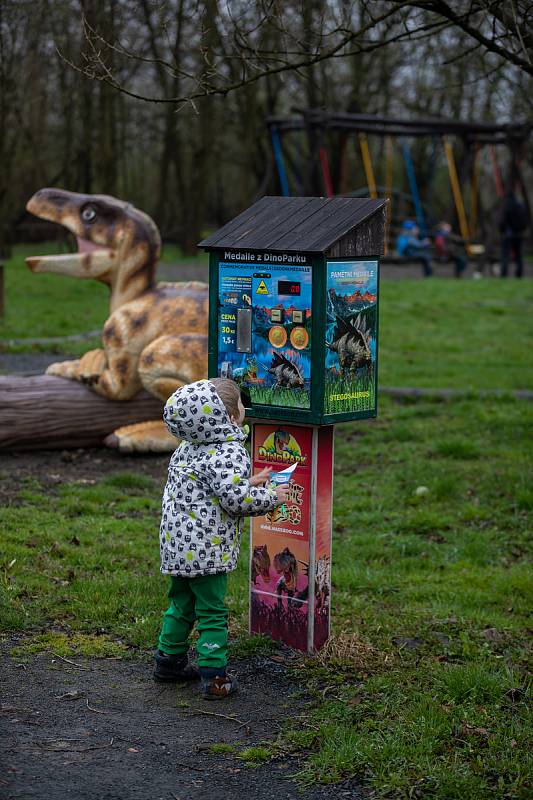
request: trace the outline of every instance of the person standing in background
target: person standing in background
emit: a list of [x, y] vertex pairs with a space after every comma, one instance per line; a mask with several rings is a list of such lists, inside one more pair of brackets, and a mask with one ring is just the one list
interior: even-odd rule
[[507, 277], [510, 258], [513, 254], [516, 266], [515, 277], [519, 278], [523, 277], [523, 240], [525, 232], [529, 224], [529, 216], [525, 204], [518, 199], [511, 189], [505, 196], [499, 228], [502, 235], [501, 252], [501, 277]]

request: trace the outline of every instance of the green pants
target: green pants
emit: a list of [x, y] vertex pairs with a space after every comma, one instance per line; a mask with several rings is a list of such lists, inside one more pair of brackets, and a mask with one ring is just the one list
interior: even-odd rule
[[227, 584], [227, 574], [188, 578], [171, 576], [171, 585], [168, 594], [170, 606], [164, 614], [162, 627], [159, 639], [159, 649], [167, 654], [176, 655], [185, 655], [189, 648], [189, 636], [196, 620], [199, 639], [197, 643], [198, 663], [199, 667], [216, 668], [225, 667], [227, 663], [228, 625], [228, 611], [224, 603]]

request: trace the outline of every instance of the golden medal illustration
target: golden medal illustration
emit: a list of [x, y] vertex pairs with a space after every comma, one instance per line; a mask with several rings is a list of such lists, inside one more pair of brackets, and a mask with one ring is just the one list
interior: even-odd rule
[[277, 325], [272, 326], [269, 332], [269, 340], [272, 345], [277, 348], [280, 348], [284, 346], [287, 340], [287, 333], [284, 327]]
[[309, 335], [306, 329], [302, 327], [298, 326], [293, 328], [290, 334], [290, 341], [294, 348], [299, 350], [304, 349], [308, 346], [309, 342]]

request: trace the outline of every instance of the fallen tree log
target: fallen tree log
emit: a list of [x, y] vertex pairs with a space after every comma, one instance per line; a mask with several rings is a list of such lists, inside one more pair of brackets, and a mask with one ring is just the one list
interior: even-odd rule
[[0, 450], [63, 449], [83, 447], [101, 446], [105, 437], [119, 427], [162, 417], [163, 403], [144, 391], [131, 400], [121, 402], [108, 400], [97, 395], [81, 383], [54, 376], [43, 375], [28, 377], [10, 375], [0, 377]]

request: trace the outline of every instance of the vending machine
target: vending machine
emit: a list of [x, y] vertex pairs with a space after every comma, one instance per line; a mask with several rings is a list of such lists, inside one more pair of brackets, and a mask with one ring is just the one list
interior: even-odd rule
[[253, 518], [250, 563], [250, 631], [265, 633], [301, 650], [317, 651], [329, 637], [331, 592], [331, 535], [333, 456], [333, 427], [336, 422], [373, 417], [377, 414], [378, 312], [379, 304], [379, 258], [384, 252], [386, 201], [349, 198], [299, 198], [265, 197], [199, 244], [210, 253], [209, 377], [224, 376], [237, 381], [252, 427], [252, 458], [254, 472], [271, 466], [273, 479], [286, 479], [290, 486], [289, 501], [266, 516]]

